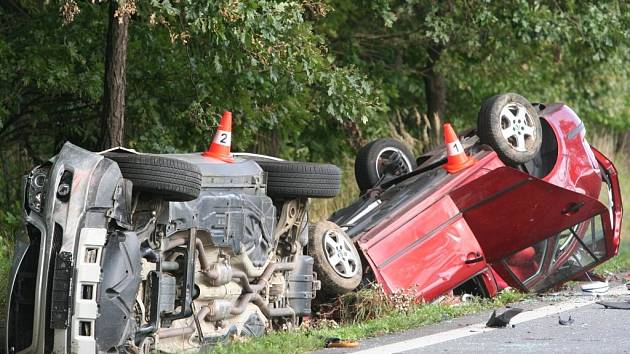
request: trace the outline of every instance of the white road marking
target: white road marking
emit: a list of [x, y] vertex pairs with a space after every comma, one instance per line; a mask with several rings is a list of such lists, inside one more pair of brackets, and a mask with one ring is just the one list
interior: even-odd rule
[[[353, 352], [351, 354], [374, 354], [397, 353], [422, 348], [441, 343], [457, 339], [471, 336], [496, 330], [495, 328], [489, 328], [485, 326], [485, 322], [483, 322], [456, 329], [412, 339], [359, 351]], [[593, 297], [589, 300], [582, 298], [575, 300], [557, 303], [529, 311], [524, 311], [513, 318], [510, 323], [513, 324], [518, 324], [557, 314], [566, 311], [571, 310], [590, 305], [601, 299]], [[623, 292], [627, 294], [626, 289], [623, 286], [610, 289], [609, 295], [615, 294]]]

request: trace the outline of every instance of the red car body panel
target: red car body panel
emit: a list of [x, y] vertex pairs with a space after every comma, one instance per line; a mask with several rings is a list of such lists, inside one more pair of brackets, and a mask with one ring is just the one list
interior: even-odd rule
[[[559, 241], [554, 238], [556, 234], [599, 214], [608, 215], [607, 209], [598, 199], [602, 183], [602, 173], [607, 171], [612, 184], [614, 218], [602, 218], [606, 244], [606, 256], [597, 263], [603, 262], [617, 253], [622, 212], [616, 172], [612, 163], [596, 150], [592, 150], [585, 138], [584, 124], [571, 109], [561, 104], [553, 104], [539, 114], [548, 124], [556, 139], [557, 147], [553, 167], [540, 179], [510, 167], [505, 166], [494, 152], [488, 149], [477, 152], [474, 157], [478, 161], [472, 166], [455, 174], [436, 178], [436, 183], [419, 192], [373, 227], [364, 230], [354, 238], [373, 271], [375, 278], [389, 292], [405, 289], [415, 291], [418, 297], [428, 301], [479, 275], [490, 297], [508, 284], [525, 290], [549, 280], [550, 272], [567, 259], [546, 256], [537, 262], [533, 245], [550, 238], [544, 245], [551, 250]], [[575, 240], [567, 250], [572, 250], [579, 246]], [[535, 275], [524, 284], [524, 278], [531, 273]], [[606, 171], [600, 171], [600, 164]]]
[[[502, 167], [450, 193], [473, 233], [482, 247], [487, 262], [495, 262], [546, 238], [572, 226], [592, 216], [606, 212], [606, 207], [597, 200], [586, 195], [573, 192], [542, 181], [512, 168]], [[515, 195], [528, 197], [515, 199]]]
[[612, 242], [609, 246], [613, 247], [609, 250], [612, 254], [617, 255], [620, 243], [621, 235], [621, 228], [623, 213], [623, 209], [621, 197], [621, 190], [619, 184], [617, 170], [611, 161], [595, 148], [591, 147], [592, 150], [598, 162], [603, 168], [602, 173], [606, 174], [610, 181], [611, 192], [610, 199], [611, 197], [612, 207], [610, 211], [611, 215], [611, 222], [614, 234]]
[[[458, 237], [471, 232], [451, 199], [447, 197], [434, 204], [432, 208], [423, 213], [423, 219], [439, 222], [448, 221], [439, 226], [429, 222], [423, 225], [412, 221], [395, 230], [396, 238], [385, 238], [368, 252], [372, 261], [377, 268], [382, 279], [381, 283], [391, 290], [402, 288], [409, 288], [409, 284], [423, 285], [421, 291], [427, 294], [439, 294], [448, 290], [452, 279], [469, 278], [483, 271], [486, 266], [482, 263], [465, 264], [464, 260], [468, 258], [477, 258], [481, 253], [481, 249], [474, 237]], [[389, 252], [384, 250], [395, 250], [395, 252]]]
[[601, 180], [598, 163], [585, 139], [585, 129], [583, 123], [573, 110], [563, 104], [554, 104], [546, 108], [544, 118], [551, 126], [555, 134], [558, 145], [558, 157], [552, 170], [542, 179], [558, 186], [597, 198], [600, 191]]

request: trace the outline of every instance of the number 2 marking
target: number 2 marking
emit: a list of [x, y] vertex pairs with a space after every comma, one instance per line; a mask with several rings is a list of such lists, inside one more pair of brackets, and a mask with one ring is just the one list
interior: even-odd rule
[[227, 142], [226, 140], [228, 136], [227, 135], [226, 133], [221, 133], [220, 136], [219, 142], [223, 144], [226, 144]]

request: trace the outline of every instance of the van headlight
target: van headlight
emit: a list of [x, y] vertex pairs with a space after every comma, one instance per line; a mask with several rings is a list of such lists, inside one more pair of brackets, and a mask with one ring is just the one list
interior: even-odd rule
[[45, 191], [47, 184], [50, 170], [50, 166], [38, 166], [30, 172], [27, 182], [27, 192], [26, 199], [29, 209], [35, 212], [40, 213], [43, 207], [45, 200]]

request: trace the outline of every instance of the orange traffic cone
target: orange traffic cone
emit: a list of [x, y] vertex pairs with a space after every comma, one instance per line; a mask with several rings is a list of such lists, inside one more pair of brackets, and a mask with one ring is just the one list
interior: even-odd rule
[[448, 161], [443, 167], [450, 173], [455, 173], [472, 165], [475, 163], [474, 158], [467, 156], [460, 141], [449, 122], [443, 125], [445, 144], [446, 144]]
[[208, 157], [216, 158], [226, 162], [232, 163], [234, 160], [230, 154], [231, 142], [232, 120], [232, 113], [228, 111], [225, 111], [221, 119], [214, 138], [207, 151], [203, 152], [202, 155]]

